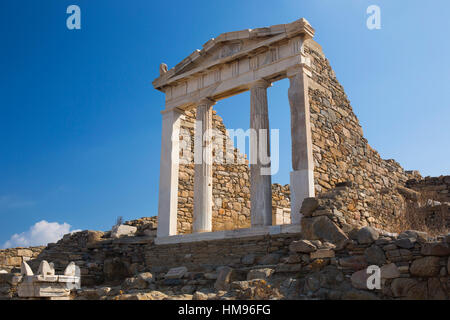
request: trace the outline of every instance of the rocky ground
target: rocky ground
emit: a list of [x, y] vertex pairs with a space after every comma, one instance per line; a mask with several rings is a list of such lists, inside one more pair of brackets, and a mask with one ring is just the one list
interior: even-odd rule
[[[81, 289], [73, 293], [73, 299], [140, 300], [179, 299], [211, 300], [256, 299], [448, 299], [450, 295], [450, 245], [450, 236], [431, 238], [422, 232], [408, 231], [396, 236], [381, 235], [374, 229], [366, 227], [352, 233], [340, 248], [331, 242], [316, 240], [294, 240], [289, 247], [289, 255], [282, 257], [272, 254], [267, 255], [262, 262], [267, 264], [255, 264], [254, 257], [250, 254], [241, 258], [250, 266], [237, 269], [227, 266], [222, 266], [211, 272], [190, 272], [184, 267], [173, 268], [166, 273], [155, 274], [144, 272], [128, 278], [121, 283]], [[381, 289], [368, 290], [366, 281], [369, 276], [366, 271], [369, 265], [381, 266]]]

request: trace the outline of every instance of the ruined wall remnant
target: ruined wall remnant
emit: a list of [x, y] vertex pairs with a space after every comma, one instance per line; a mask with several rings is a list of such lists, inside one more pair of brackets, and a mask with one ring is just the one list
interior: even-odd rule
[[4, 270], [9, 271], [13, 270], [15, 268], [20, 268], [22, 262], [31, 260], [35, 258], [44, 250], [45, 246], [34, 247], [22, 248], [22, 247], [6, 249], [0, 249], [0, 270]]
[[443, 203], [450, 203], [450, 176], [441, 176], [439, 177], [427, 177], [422, 179], [418, 178], [410, 179], [406, 182], [406, 187], [415, 190], [421, 194], [424, 200], [428, 200], [428, 199]]
[[[232, 159], [234, 163], [221, 163], [217, 160], [213, 165], [213, 231], [237, 229], [250, 227], [250, 172], [247, 157], [233, 146], [233, 142], [227, 134], [222, 118], [213, 109], [213, 129], [217, 130], [219, 138], [213, 141], [216, 159]], [[194, 163], [189, 164], [180, 164], [179, 171], [178, 212], [178, 230], [179, 234], [192, 233], [194, 185]], [[193, 155], [194, 150], [195, 110], [184, 112], [181, 127], [180, 142], [183, 146], [184, 151], [186, 145]], [[273, 213], [276, 217], [278, 207], [279, 222], [281, 214], [287, 217], [290, 205], [289, 196], [289, 187], [274, 184], [272, 188], [273, 198]], [[180, 157], [184, 156], [180, 152]]]
[[388, 231], [398, 231], [399, 222], [405, 213], [405, 200], [396, 190], [396, 186], [404, 184], [408, 178], [401, 166], [395, 160], [383, 160], [376, 151], [372, 149], [363, 135], [363, 131], [346, 95], [343, 88], [338, 81], [329, 63], [318, 44], [312, 40], [306, 42], [305, 52], [311, 61], [312, 77], [309, 82], [309, 95], [314, 162], [315, 166], [314, 171], [316, 195], [320, 195], [329, 191], [343, 183], [350, 182], [355, 190], [348, 194], [349, 198], [345, 209], [343, 208], [344, 220], [350, 225], [371, 225]]

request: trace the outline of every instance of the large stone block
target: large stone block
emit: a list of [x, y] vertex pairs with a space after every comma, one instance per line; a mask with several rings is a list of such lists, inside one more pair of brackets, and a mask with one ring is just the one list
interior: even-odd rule
[[22, 257], [14, 256], [12, 257], [4, 257], [2, 258], [4, 259], [0, 260], [0, 264], [6, 266], [11, 266], [18, 267], [21, 265], [22, 261]]
[[217, 290], [228, 290], [231, 282], [232, 282], [234, 269], [226, 266], [224, 267], [223, 267], [218, 270], [218, 274], [214, 287]]
[[379, 247], [377, 245], [373, 245], [371, 246], [365, 250], [365, 256], [368, 263], [369, 264], [377, 265], [378, 266], [382, 266], [386, 261], [386, 257], [383, 250]]
[[394, 263], [390, 263], [381, 267], [381, 278], [384, 279], [394, 279], [400, 277], [400, 273], [397, 267]]
[[173, 268], [168, 271], [165, 276], [166, 279], [181, 279], [186, 274], [188, 270], [186, 267], [182, 266], [182, 267]]
[[109, 258], [104, 261], [103, 269], [103, 273], [105, 277], [105, 280], [109, 281], [114, 280], [121, 280], [125, 278], [130, 276], [130, 273], [128, 269], [128, 263], [119, 258]]
[[426, 243], [422, 244], [421, 253], [421, 254], [429, 256], [449, 256], [450, 254], [450, 246], [448, 243], [440, 242], [434, 242], [432, 243]]
[[411, 266], [410, 271], [411, 275], [417, 276], [420, 277], [429, 277], [436, 276], [439, 274], [440, 268], [440, 257], [429, 256], [428, 257], [420, 258], [416, 260], [414, 260]]
[[376, 230], [369, 226], [367, 226], [359, 229], [356, 235], [357, 239], [357, 241], [361, 244], [370, 244], [377, 240], [379, 238], [379, 234]]
[[290, 244], [289, 249], [292, 252], [309, 253], [313, 251], [317, 250], [317, 247], [309, 241], [307, 240], [297, 240], [299, 241], [294, 241]]
[[313, 197], [308, 197], [310, 198], [305, 198], [302, 203], [301, 210], [300, 208], [300, 212], [304, 217], [308, 217], [311, 216], [314, 211], [319, 207], [319, 201], [317, 198]]
[[367, 290], [367, 280], [370, 276], [371, 275], [367, 273], [367, 268], [360, 270], [352, 274], [351, 279], [352, 286], [357, 289], [363, 289]]
[[407, 296], [410, 289], [417, 285], [418, 281], [414, 279], [408, 278], [396, 278], [398, 279], [394, 279], [391, 285], [392, 292], [395, 298], [396, 297], [405, 297]]
[[137, 228], [133, 226], [125, 225], [117, 225], [119, 226], [114, 226], [112, 230], [111, 231], [111, 237], [114, 238], [119, 238], [123, 236], [134, 236], [137, 230]]
[[341, 267], [350, 269], [355, 270], [360, 270], [366, 268], [368, 265], [367, 261], [365, 257], [366, 256], [359, 255], [358, 256], [354, 256], [346, 257], [339, 259], [339, 263]]
[[318, 250], [310, 253], [310, 258], [313, 259], [317, 259], [332, 258], [336, 255], [335, 254], [334, 250], [328, 249], [320, 249]]
[[247, 275], [247, 280], [262, 279], [267, 280], [274, 272], [274, 270], [270, 268], [265, 268], [261, 269], [254, 269], [249, 271]]
[[312, 240], [323, 240], [331, 242], [335, 244], [340, 245], [344, 243], [348, 238], [346, 234], [331, 220], [325, 216], [317, 216], [319, 217], [305, 218], [301, 219], [302, 233], [304, 238]]
[[33, 251], [28, 249], [18, 249], [17, 251], [17, 255], [23, 257], [32, 257], [33, 255]]

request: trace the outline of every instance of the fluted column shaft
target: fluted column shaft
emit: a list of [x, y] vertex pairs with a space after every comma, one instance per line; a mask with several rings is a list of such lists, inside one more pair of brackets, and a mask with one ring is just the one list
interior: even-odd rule
[[290, 175], [291, 207], [291, 223], [296, 224], [300, 223], [301, 216], [300, 211], [302, 203], [305, 198], [314, 196], [314, 165], [312, 149], [311, 129], [310, 122], [310, 112], [308, 90], [308, 78], [303, 67], [300, 66], [288, 71], [288, 76], [290, 80], [290, 86], [288, 92], [291, 116], [291, 132], [292, 154], [292, 164], [293, 170]]
[[213, 163], [212, 154], [212, 108], [215, 102], [210, 99], [204, 99], [199, 102], [196, 111], [195, 139], [194, 148], [194, 158], [195, 162], [194, 177], [194, 205], [193, 232], [208, 232], [212, 231], [212, 170]]
[[250, 179], [251, 223], [252, 226], [267, 226], [272, 225], [272, 194], [271, 185], [270, 164], [264, 158], [270, 155], [270, 137], [268, 111], [267, 88], [271, 84], [264, 80], [258, 80], [251, 85], [250, 92], [251, 105], [250, 114], [250, 127], [252, 132], [250, 136]]
[[157, 237], [163, 237], [177, 234], [177, 215], [178, 193], [179, 154], [180, 111], [176, 109], [163, 111], [162, 127], [161, 146], [160, 171], [159, 190], [158, 215], [158, 220]]

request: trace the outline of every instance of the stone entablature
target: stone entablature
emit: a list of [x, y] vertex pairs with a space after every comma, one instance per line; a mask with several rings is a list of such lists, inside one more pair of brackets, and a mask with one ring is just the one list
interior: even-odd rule
[[225, 33], [206, 42], [201, 50], [197, 50], [173, 68], [166, 72], [162, 71], [160, 77], [153, 82], [155, 88], [162, 91], [166, 94], [166, 109], [177, 108], [185, 109], [196, 106], [197, 102], [203, 98], [210, 97], [217, 101], [235, 94], [249, 90], [249, 84], [256, 80], [263, 79], [270, 81], [276, 81], [287, 77], [286, 70], [290, 68], [306, 62], [302, 60], [301, 54], [303, 41], [314, 36], [314, 30], [304, 18], [289, 24], [276, 25], [270, 27], [245, 30]]

